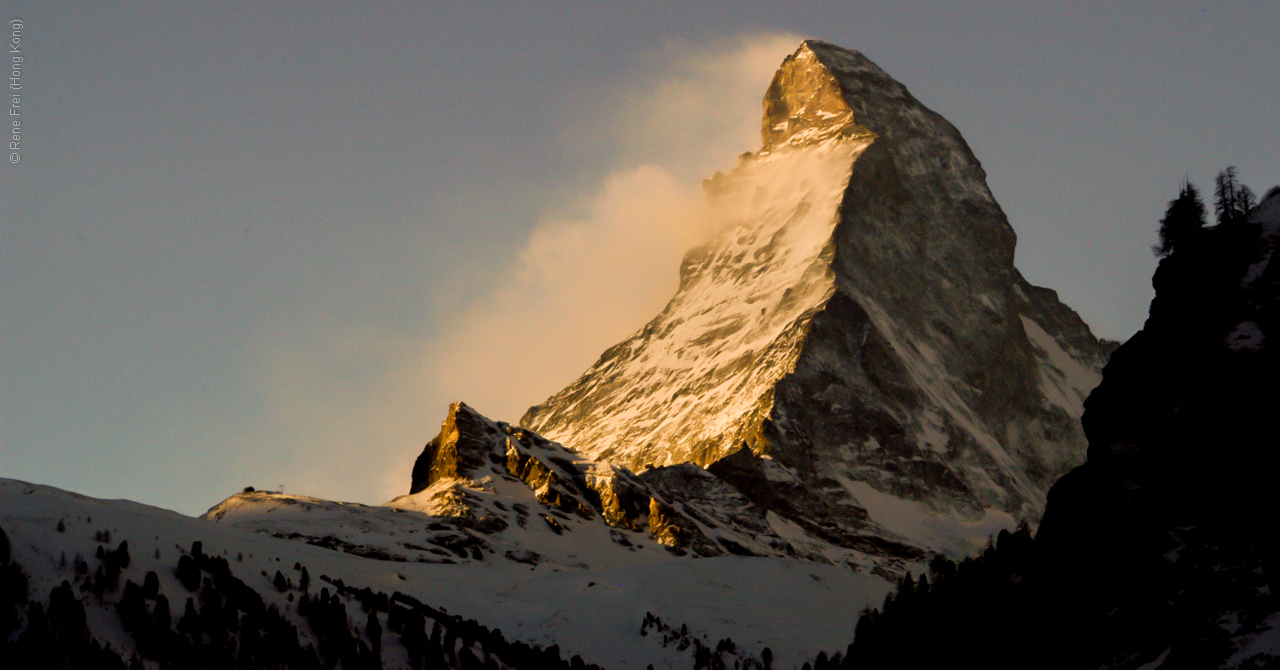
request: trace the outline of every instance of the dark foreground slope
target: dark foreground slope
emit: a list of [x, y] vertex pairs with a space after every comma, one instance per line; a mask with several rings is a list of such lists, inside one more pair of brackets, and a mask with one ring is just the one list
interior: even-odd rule
[[[1161, 262], [1153, 281], [1157, 292], [1146, 326], [1113, 355], [1101, 384], [1088, 399], [1083, 422], [1089, 441], [1088, 462], [1061, 479], [1051, 490], [1046, 514], [1034, 542], [1027, 533], [1003, 534], [997, 548], [959, 566], [936, 561], [933, 586], [909, 584], [880, 611], [864, 618], [845, 662], [849, 668], [939, 667], [980, 651], [985, 667], [1152, 668], [1277, 667], [1280, 654], [1280, 526], [1274, 518], [1279, 490], [1275, 485], [1280, 407], [1280, 349], [1270, 341], [1280, 333], [1280, 264], [1272, 258], [1280, 233], [1280, 195], [1274, 195], [1254, 209], [1248, 220], [1195, 232]], [[907, 641], [930, 640], [928, 647]]]

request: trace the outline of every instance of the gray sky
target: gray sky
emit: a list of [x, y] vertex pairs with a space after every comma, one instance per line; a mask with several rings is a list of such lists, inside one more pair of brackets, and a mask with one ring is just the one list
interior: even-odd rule
[[1032, 282], [1056, 289], [1103, 337], [1124, 338], [1141, 326], [1149, 298], [1155, 224], [1184, 176], [1207, 188], [1217, 170], [1232, 163], [1259, 194], [1279, 181], [1280, 2], [972, 3], [639, 3], [275, 3], [112, 3], [10, 2], [5, 19], [22, 18], [22, 162], [0, 164], [0, 475], [197, 513], [246, 485], [376, 504], [407, 489], [412, 461], [456, 398], [508, 422], [573, 378], [606, 347], [642, 325], [674, 290], [678, 257], [696, 233], [678, 225], [701, 179], [754, 146], [761, 97], [773, 68], [805, 36], [860, 49], [965, 133], [1019, 236], [1018, 265]]

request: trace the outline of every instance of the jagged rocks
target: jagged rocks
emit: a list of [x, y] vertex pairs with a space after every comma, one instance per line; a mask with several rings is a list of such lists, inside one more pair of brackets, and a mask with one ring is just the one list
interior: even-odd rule
[[610, 526], [636, 531], [642, 530], [646, 502], [649, 498], [649, 488], [628, 470], [607, 464], [598, 465], [585, 473], [585, 483], [598, 497], [598, 509], [601, 515]]
[[[483, 487], [485, 478], [504, 477], [520, 481], [532, 491], [537, 501], [562, 512], [589, 519], [601, 512], [601, 494], [591, 487], [580, 463], [582, 459], [532, 432], [489, 420], [464, 403], [451, 404], [439, 434], [428, 443], [415, 463], [410, 492], [411, 496], [427, 491], [432, 501], [441, 501], [441, 509], [425, 510], [447, 516], [467, 516], [468, 496], [466, 489], [472, 485]], [[613, 508], [623, 508], [624, 504], [607, 483], [597, 483], [610, 478], [595, 476], [592, 482], [606, 489]]]
[[[681, 555], [685, 553], [684, 548], [691, 543], [691, 533], [677, 524], [673, 518], [675, 514], [674, 509], [654, 498], [650, 498], [649, 517], [650, 529], [655, 539], [661, 544]], [[705, 537], [700, 539], [704, 540], [699, 544], [706, 545]]]
[[[676, 555], [792, 556], [825, 563], [838, 563], [896, 576], [906, 565], [924, 554], [882, 534], [871, 524], [864, 524], [865, 537], [819, 523], [792, 524], [771, 513], [737, 487], [743, 477], [725, 476], [691, 463], [647, 469], [639, 475], [605, 462], [590, 461], [532, 432], [487, 419], [462, 402], [451, 405], [440, 435], [428, 444], [418, 462], [418, 472], [442, 472], [427, 487], [387, 503], [394, 508], [419, 510], [444, 519], [431, 543], [457, 553], [459, 546], [470, 552], [458, 556], [475, 558], [472, 540], [487, 553], [499, 552], [507, 529], [530, 530], [530, 516], [542, 519], [531, 526], [566, 538], [585, 529], [606, 529], [610, 542], [633, 551], [646, 535]], [[509, 542], [519, 542], [519, 533], [514, 530]], [[505, 552], [522, 558], [521, 548]]]
[[[815, 540], [861, 551], [870, 555], [889, 557], [906, 561], [920, 560], [926, 553], [899, 536], [888, 533], [871, 522], [865, 509], [855, 504], [846, 504], [834, 509], [821, 492], [810, 488], [791, 471], [777, 464], [773, 459], [757, 457], [746, 447], [708, 466], [707, 471], [740, 491], [761, 510], [769, 510], [795, 524]], [[839, 519], [840, 523], [833, 523], [831, 519]]]
[[450, 408], [439, 434], [429, 442], [416, 460], [413, 470], [410, 494], [416, 494], [442, 479], [465, 477], [486, 466], [492, 451], [489, 444], [498, 434], [496, 427], [460, 402]]
[[755, 545], [772, 543], [774, 550], [782, 544], [766, 522], [764, 512], [732, 486], [691, 462], [680, 465], [651, 469], [641, 474], [642, 481], [649, 486], [655, 497], [651, 498], [649, 514], [650, 529], [659, 542], [677, 549], [687, 548], [701, 556], [711, 556], [729, 553], [740, 555], [760, 555], [770, 553], [768, 548], [762, 549]]

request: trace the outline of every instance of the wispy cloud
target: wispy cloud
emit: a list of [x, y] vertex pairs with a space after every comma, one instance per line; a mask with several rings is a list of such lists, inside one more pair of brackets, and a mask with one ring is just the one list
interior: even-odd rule
[[586, 149], [610, 154], [612, 169], [566, 206], [541, 216], [517, 258], [466, 259], [474, 263], [490, 263], [500, 279], [487, 293], [465, 302], [466, 307], [443, 318], [433, 336], [418, 338], [356, 332], [319, 333], [312, 341], [272, 350], [266, 397], [270, 432], [296, 446], [296, 466], [289, 473], [297, 487], [320, 496], [374, 501], [405, 492], [416, 448], [432, 436], [449, 402], [462, 399], [493, 418], [515, 422], [523, 412], [573, 380], [608, 347], [631, 334], [658, 313], [677, 288], [681, 255], [710, 234], [700, 180], [732, 165], [737, 154], [759, 147], [760, 101], [774, 70], [799, 41], [796, 36], [771, 34], [727, 39], [705, 47], [672, 42], [653, 52], [630, 78], [605, 93], [613, 101], [598, 121], [572, 130]]
[[674, 42], [653, 53], [646, 69], [615, 93], [616, 104], [593, 134], [600, 149], [613, 152], [617, 167], [584, 196], [575, 217], [544, 216], [502, 284], [465, 314], [438, 345], [432, 374], [452, 394], [499, 418], [514, 421], [528, 408], [573, 380], [608, 347], [632, 333], [658, 312], [677, 288], [679, 261], [687, 250], [706, 239], [711, 227], [705, 214], [701, 180], [733, 164], [737, 154], [758, 147], [762, 96], [775, 69], [800, 39], [786, 34], [735, 38], [700, 48]]

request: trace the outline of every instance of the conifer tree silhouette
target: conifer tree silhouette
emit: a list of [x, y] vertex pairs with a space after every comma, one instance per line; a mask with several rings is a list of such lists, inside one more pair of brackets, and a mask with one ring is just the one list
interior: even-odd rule
[[1196, 187], [1188, 181], [1184, 181], [1177, 197], [1169, 203], [1159, 228], [1160, 243], [1152, 248], [1157, 257], [1165, 257], [1173, 253], [1176, 246], [1194, 238], [1204, 228], [1206, 212], [1204, 203]]
[[1257, 203], [1256, 197], [1248, 186], [1240, 183], [1236, 166], [1230, 166], [1219, 173], [1215, 181], [1215, 211], [1219, 225], [1239, 223], [1244, 221], [1248, 213]]

